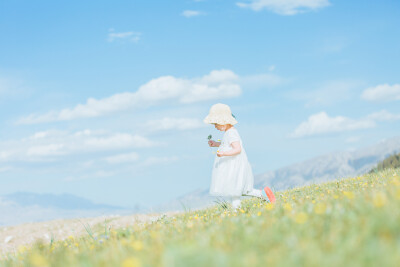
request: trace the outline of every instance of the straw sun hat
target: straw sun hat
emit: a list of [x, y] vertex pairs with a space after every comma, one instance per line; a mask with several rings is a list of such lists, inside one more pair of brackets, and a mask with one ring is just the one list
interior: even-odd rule
[[234, 125], [238, 122], [237, 121], [232, 114], [231, 110], [229, 106], [224, 104], [219, 103], [214, 105], [210, 108], [210, 109], [209, 113], [205, 119], [204, 120], [205, 123], [214, 124], [224, 125], [229, 124]]

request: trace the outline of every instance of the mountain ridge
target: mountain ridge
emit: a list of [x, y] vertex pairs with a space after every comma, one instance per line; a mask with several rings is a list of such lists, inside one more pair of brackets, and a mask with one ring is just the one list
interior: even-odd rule
[[57, 219], [65, 219], [89, 217], [95, 217], [105, 215], [116, 215], [137, 213], [139, 211], [123, 207], [94, 203], [88, 199], [70, 194], [60, 194], [60, 195], [45, 193], [41, 194], [29, 192], [17, 192], [10, 194], [0, 196], [0, 226], [13, 225], [24, 223], [47, 221]]

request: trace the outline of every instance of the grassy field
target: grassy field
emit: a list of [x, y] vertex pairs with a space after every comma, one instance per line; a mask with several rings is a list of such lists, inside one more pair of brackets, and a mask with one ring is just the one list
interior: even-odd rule
[[256, 199], [245, 200], [240, 211], [235, 212], [221, 204], [208, 209], [189, 212], [173, 217], [164, 217], [153, 223], [129, 228], [109, 230], [107, 226], [95, 229], [88, 229], [87, 236], [79, 238], [71, 236], [67, 240], [48, 243], [39, 243], [29, 248], [21, 247], [17, 253], [0, 262], [1, 266], [119, 266], [127, 267], [142, 266], [320, 266], [399, 266], [400, 260], [400, 169], [395, 170], [391, 169], [358, 177], [303, 187], [276, 193], [277, 201], [274, 205]]

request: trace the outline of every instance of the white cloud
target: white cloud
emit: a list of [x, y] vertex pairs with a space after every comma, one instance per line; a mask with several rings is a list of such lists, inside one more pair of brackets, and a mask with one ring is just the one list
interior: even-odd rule
[[329, 117], [326, 112], [321, 112], [310, 116], [307, 121], [300, 124], [290, 136], [290, 137], [297, 138], [308, 136], [330, 133], [348, 131], [360, 129], [372, 128], [376, 125], [374, 121], [367, 119], [355, 120], [345, 117], [341, 116], [333, 117]]
[[0, 167], [0, 173], [7, 172], [11, 170], [13, 168], [9, 167]]
[[61, 155], [64, 153], [63, 148], [64, 148], [64, 144], [50, 144], [48, 145], [42, 145], [29, 147], [26, 154], [28, 157], [35, 156], [46, 156], [57, 155]]
[[171, 156], [167, 157], [150, 157], [148, 158], [143, 162], [142, 163], [143, 166], [148, 166], [162, 164], [168, 164], [174, 162], [176, 162], [178, 159], [178, 157], [174, 156]]
[[119, 154], [105, 158], [106, 161], [111, 164], [128, 163], [134, 162], [138, 160], [139, 159], [139, 155], [137, 153], [133, 152], [131, 153]]
[[5, 91], [6, 93], [7, 87], [4, 80], [2, 79], [0, 79], [0, 95], [4, 93]]
[[373, 101], [393, 101], [400, 100], [400, 84], [388, 85], [390, 84], [384, 84], [373, 87], [367, 89], [362, 93], [362, 97], [364, 100]]
[[389, 121], [400, 120], [400, 114], [393, 114], [385, 110], [382, 110], [382, 111], [374, 113], [371, 114], [367, 116], [367, 118], [376, 121]]
[[316, 10], [330, 5], [330, 2], [327, 0], [249, 0], [250, 3], [244, 3], [240, 2], [236, 5], [242, 8], [248, 8], [254, 11], [260, 11], [266, 9], [278, 14], [283, 15], [294, 15], [298, 13], [302, 13], [311, 10]]
[[205, 127], [205, 125], [202, 121], [198, 119], [188, 118], [175, 118], [165, 117], [165, 118], [157, 120], [152, 120], [147, 122], [145, 126], [149, 131], [153, 131], [174, 130], [187, 130], [200, 128]]
[[336, 81], [330, 81], [320, 85], [316, 89], [308, 88], [303, 90], [299, 89], [288, 93], [287, 97], [294, 100], [305, 101], [305, 107], [324, 106], [328, 106], [351, 99], [355, 96], [359, 94], [358, 90], [362, 85], [362, 83], [358, 81], [344, 80], [338, 80]]
[[177, 102], [183, 104], [188, 104], [201, 101], [230, 98], [239, 96], [242, 92], [238, 81], [239, 77], [230, 70], [214, 70], [211, 73], [200, 78], [188, 79], [176, 78], [172, 76], [163, 76], [152, 80], [143, 85], [135, 92], [128, 92], [116, 94], [106, 98], [101, 99], [89, 98], [85, 104], [79, 104], [72, 108], [67, 108], [60, 111], [51, 111], [45, 114], [32, 114], [18, 120], [16, 124], [31, 124], [71, 120], [81, 118], [86, 118], [97, 117], [131, 108], [141, 108], [167, 101], [169, 102]]
[[51, 161], [66, 155], [81, 155], [96, 152], [106, 152], [124, 150], [131, 148], [146, 148], [159, 145], [143, 136], [124, 133], [113, 133], [102, 131], [97, 131], [85, 130], [72, 133], [57, 131], [38, 132], [31, 136], [20, 140], [13, 140], [0, 143], [0, 162], [25, 161]]
[[346, 138], [345, 142], [348, 143], [355, 143], [360, 141], [360, 137], [356, 136], [354, 136]]
[[349, 131], [372, 128], [376, 127], [377, 122], [384, 121], [389, 121], [400, 120], [400, 114], [393, 114], [383, 109], [382, 111], [370, 114], [364, 118], [359, 119], [357, 120], [346, 117], [341, 116], [333, 117], [329, 117], [326, 112], [321, 112], [310, 116], [307, 121], [301, 123], [289, 137], [296, 138], [331, 133]]
[[108, 35], [108, 39], [107, 37], [108, 42], [121, 41], [128, 41], [136, 43], [140, 40], [142, 34], [139, 32], [130, 31], [126, 32], [114, 32], [114, 29], [110, 29]]
[[189, 18], [197, 16], [203, 15], [203, 13], [199, 11], [191, 10], [187, 10], [183, 11], [181, 15], [186, 17]]
[[116, 172], [103, 170], [98, 170], [94, 172], [89, 174], [73, 176], [69, 176], [64, 179], [64, 181], [69, 182], [75, 182], [83, 180], [99, 179], [100, 178], [112, 177], [116, 175]]
[[98, 137], [92, 136], [94, 137], [87, 138], [83, 141], [83, 145], [88, 148], [99, 150], [110, 150], [119, 148], [119, 149], [127, 147], [149, 147], [154, 146], [155, 143], [144, 137], [138, 135], [134, 135], [123, 133], [116, 133], [111, 135], [102, 137]]
[[8, 76], [0, 76], [0, 100], [5, 98], [4, 97], [10, 98], [9, 97], [15, 98], [20, 100], [22, 96], [22, 98], [29, 98], [29, 94], [30, 95], [32, 90], [27, 86], [25, 81], [21, 80], [22, 79], [18, 77]]

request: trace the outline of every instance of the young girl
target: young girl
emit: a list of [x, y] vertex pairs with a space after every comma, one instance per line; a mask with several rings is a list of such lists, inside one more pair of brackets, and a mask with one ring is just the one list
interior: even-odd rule
[[241, 205], [241, 196], [252, 196], [275, 202], [275, 197], [270, 188], [266, 187], [263, 190], [253, 189], [254, 179], [251, 167], [249, 163], [238, 132], [234, 126], [237, 122], [233, 116], [229, 107], [224, 104], [216, 104], [211, 107], [209, 114], [204, 120], [204, 123], [213, 124], [217, 130], [225, 132], [222, 141], [218, 142], [211, 140], [208, 143], [210, 147], [219, 147], [215, 160], [212, 173], [212, 180], [210, 188], [210, 195], [215, 196], [232, 197], [232, 205], [235, 210]]

